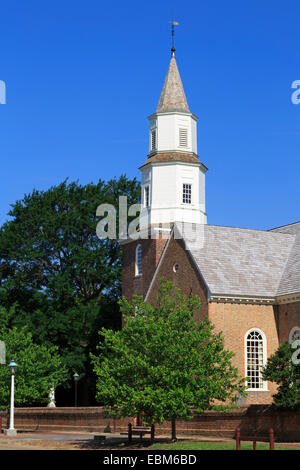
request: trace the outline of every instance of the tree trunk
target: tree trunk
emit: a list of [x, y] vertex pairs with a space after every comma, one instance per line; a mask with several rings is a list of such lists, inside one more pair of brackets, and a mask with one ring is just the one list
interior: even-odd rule
[[177, 419], [173, 418], [171, 420], [171, 425], [172, 433], [171, 438], [172, 442], [178, 441], [177, 440], [176, 435], [176, 420]]

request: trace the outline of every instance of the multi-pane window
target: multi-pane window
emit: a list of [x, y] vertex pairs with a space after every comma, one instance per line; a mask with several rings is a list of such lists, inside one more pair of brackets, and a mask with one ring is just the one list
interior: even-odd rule
[[142, 275], [142, 246], [140, 245], [138, 245], [136, 249], [136, 261], [135, 265], [136, 267], [135, 272], [136, 276]]
[[179, 131], [179, 146], [182, 147], [188, 147], [188, 130], [184, 128], [180, 128]]
[[253, 330], [247, 335], [246, 342], [246, 375], [248, 378], [247, 386], [253, 389], [264, 389], [264, 382], [262, 376], [262, 370], [265, 364], [264, 349], [264, 340], [263, 336], [261, 332], [257, 330]]
[[156, 129], [151, 131], [151, 150], [155, 150], [157, 147], [157, 134]]
[[149, 207], [150, 203], [150, 190], [149, 186], [145, 186], [144, 191], [144, 205], [145, 207]]
[[182, 201], [185, 204], [191, 204], [192, 184], [187, 184], [183, 183]]

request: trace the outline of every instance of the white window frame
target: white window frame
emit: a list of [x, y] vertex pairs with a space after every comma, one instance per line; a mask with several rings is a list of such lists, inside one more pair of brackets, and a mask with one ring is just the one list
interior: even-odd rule
[[[139, 244], [136, 246], [135, 255], [135, 276], [137, 277], [142, 276], [142, 246], [143, 245]], [[140, 261], [139, 259], [140, 257]]]
[[[188, 206], [192, 205], [192, 191], [193, 185], [190, 183], [183, 182], [182, 185], [181, 202], [184, 206], [188, 205]], [[184, 202], [184, 192], [185, 186], [190, 186], [190, 202]]]
[[[293, 337], [293, 335], [297, 332], [299, 331], [299, 334], [300, 334], [300, 327], [297, 326], [293, 327], [290, 331], [288, 341], [291, 345], [296, 339], [292, 339], [294, 338]], [[299, 338], [296, 338], [298, 339], [300, 339], [300, 337], [299, 335], [299, 337]]]
[[[149, 208], [150, 206], [150, 185], [145, 185], [144, 190], [144, 206], [145, 208]], [[148, 194], [148, 199], [147, 196], [147, 192]]]
[[[245, 377], [248, 377], [247, 368], [248, 370], [248, 359], [247, 352], [248, 354], [247, 344], [247, 340], [250, 333], [255, 332], [259, 333], [261, 335], [263, 344], [263, 361], [262, 367], [266, 367], [265, 366], [267, 362], [267, 341], [265, 333], [259, 328], [255, 327], [253, 327], [247, 331], [244, 337], [244, 355], [245, 373]], [[267, 391], [268, 389], [268, 383], [267, 381], [263, 381], [263, 386], [260, 388], [248, 388], [248, 381], [246, 381], [245, 384], [247, 388], [247, 392], [250, 391]]]

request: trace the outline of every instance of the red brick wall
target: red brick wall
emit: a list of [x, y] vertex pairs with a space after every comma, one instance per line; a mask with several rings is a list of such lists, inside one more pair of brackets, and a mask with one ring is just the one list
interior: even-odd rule
[[[195, 319], [207, 316], [215, 326], [215, 332], [222, 332], [225, 342], [225, 348], [233, 351], [235, 355], [231, 362], [237, 367], [241, 377], [245, 377], [244, 337], [247, 331], [252, 328], [256, 327], [260, 329], [265, 333], [267, 341], [267, 356], [274, 353], [279, 345], [275, 314], [273, 306], [225, 303], [207, 303], [207, 291], [193, 262], [190, 257], [189, 253], [185, 248], [183, 240], [172, 239], [169, 244], [155, 281], [153, 285], [148, 299], [150, 303], [154, 303], [159, 286], [159, 280], [161, 277], [173, 282], [175, 286], [180, 288], [183, 294], [189, 294], [191, 293], [199, 295], [202, 301], [202, 306], [201, 311], [196, 315]], [[270, 404], [273, 400], [272, 396], [276, 391], [276, 385], [269, 382], [267, 391], [254, 391], [248, 392], [246, 404]], [[175, 273], [172, 268], [176, 262], [179, 270]]]
[[294, 302], [296, 303], [284, 304], [278, 306], [278, 313], [279, 335], [279, 340], [281, 345], [284, 341], [288, 341], [289, 335], [292, 328], [296, 326], [300, 328], [300, 302]]
[[[278, 412], [271, 408], [260, 406], [249, 406], [227, 412], [219, 412], [209, 411], [199, 415], [195, 414], [191, 420], [185, 421], [177, 420], [177, 435], [183, 435], [224, 436], [233, 438], [237, 427], [241, 429], [242, 434], [246, 432], [248, 436], [267, 435], [270, 427], [274, 429], [276, 441], [300, 441], [300, 412]], [[42, 408], [15, 408], [15, 426], [16, 430], [57, 431], [68, 431], [113, 432], [127, 431], [128, 421], [133, 422], [133, 418], [116, 419], [104, 417], [102, 407], [54, 408], [40, 407]], [[170, 436], [171, 426], [169, 422], [165, 422], [160, 426], [156, 426], [156, 435], [166, 435]], [[0, 415], [3, 420], [3, 428], [7, 426], [7, 412], [1, 411]]]
[[[133, 295], [140, 295], [145, 296], [164, 247], [167, 240], [166, 238], [161, 237], [156, 239], [143, 239], [127, 243], [123, 245], [122, 285], [122, 295], [125, 296], [129, 301]], [[136, 276], [135, 271], [135, 264], [136, 248], [139, 243], [142, 247], [142, 276]]]
[[[182, 293], [187, 295], [191, 293], [199, 295], [202, 301], [201, 311], [196, 313], [195, 320], [208, 316], [211, 321], [215, 326], [216, 332], [222, 331], [225, 342], [225, 347], [235, 353], [233, 363], [238, 369], [240, 376], [245, 377], [244, 341], [246, 332], [250, 329], [255, 327], [261, 329], [265, 334], [267, 342], [267, 357], [274, 353], [281, 342], [288, 339], [289, 333], [292, 327], [300, 325], [300, 303], [288, 304], [279, 306], [224, 303], [207, 303], [207, 289], [185, 246], [183, 241], [172, 238], [168, 246], [147, 301], [154, 305], [161, 278], [172, 281], [176, 287], [180, 288]], [[148, 239], [129, 243], [123, 247], [124, 258], [123, 271], [123, 294], [130, 299], [134, 293], [145, 296], [166, 241], [165, 239], [153, 240]], [[270, 404], [273, 400], [272, 396], [276, 391], [276, 385], [269, 381], [267, 391], [249, 391], [246, 404]], [[135, 278], [135, 250], [138, 243], [142, 243], [143, 251], [143, 276]], [[178, 263], [178, 271], [174, 273], [173, 266]]]
[[[189, 253], [185, 248], [183, 241], [172, 238], [169, 244], [163, 260], [156, 277], [156, 279], [152, 287], [148, 300], [151, 304], [155, 303], [156, 296], [160, 285], [160, 278], [163, 278], [174, 283], [175, 287], [180, 288], [182, 294], [188, 295], [191, 294], [198, 295], [201, 299], [202, 304], [201, 311], [197, 312], [195, 316], [195, 320], [208, 315], [207, 295], [207, 291], [200, 278], [197, 270], [194, 264], [191, 260]], [[178, 271], [174, 272], [173, 267], [175, 263], [178, 264]]]
[[[269, 305], [254, 305], [242, 304], [220, 303], [209, 303], [209, 318], [215, 326], [217, 331], [222, 331], [225, 342], [225, 347], [236, 354], [232, 360], [233, 364], [237, 367], [241, 376], [245, 378], [245, 356], [244, 341], [246, 332], [250, 329], [255, 327], [261, 329], [265, 334], [267, 342], [267, 357], [274, 353], [279, 345], [274, 310], [273, 306]], [[246, 404], [268, 404], [273, 402], [272, 396], [276, 391], [276, 386], [273, 382], [268, 382], [268, 391], [252, 391], [248, 393]]]

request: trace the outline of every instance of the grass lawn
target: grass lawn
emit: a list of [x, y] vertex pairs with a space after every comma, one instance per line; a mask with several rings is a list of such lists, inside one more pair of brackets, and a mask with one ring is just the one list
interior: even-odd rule
[[[186, 441], [180, 441], [173, 443], [157, 443], [148, 448], [148, 450], [198, 450], [235, 450], [236, 448], [235, 442], [208, 442]], [[241, 442], [241, 450], [252, 450], [253, 446], [252, 442]], [[256, 450], [269, 450], [269, 445], [264, 443], [257, 443]], [[275, 450], [299, 450], [291, 447], [276, 446], [275, 442]]]

